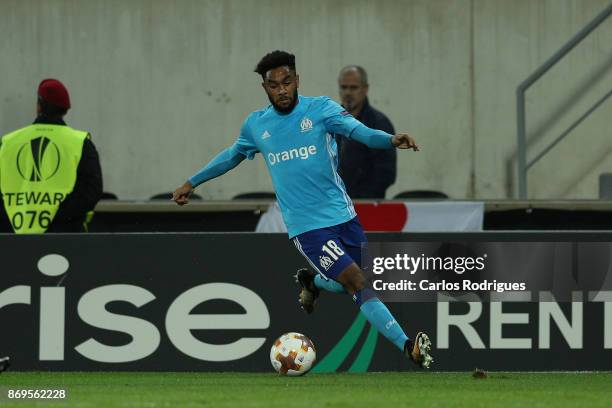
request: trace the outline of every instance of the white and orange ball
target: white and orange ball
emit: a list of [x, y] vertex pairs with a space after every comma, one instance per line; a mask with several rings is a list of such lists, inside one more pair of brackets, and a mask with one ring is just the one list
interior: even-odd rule
[[270, 358], [272, 365], [277, 372], [282, 375], [295, 376], [300, 376], [306, 374], [312, 367], [316, 360], [316, 351], [313, 343], [308, 337], [302, 334], [294, 332], [290, 332], [282, 335], [273, 343], [270, 353]]

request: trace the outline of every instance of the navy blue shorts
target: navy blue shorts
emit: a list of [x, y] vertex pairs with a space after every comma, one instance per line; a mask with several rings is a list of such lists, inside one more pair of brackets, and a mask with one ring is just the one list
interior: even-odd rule
[[308, 261], [311, 266], [320, 274], [327, 279], [331, 278], [335, 280], [345, 268], [354, 262], [361, 267], [361, 245], [367, 241], [362, 227], [357, 217], [356, 217], [345, 223], [334, 226], [314, 230], [303, 233], [293, 238], [294, 244], [298, 250]]

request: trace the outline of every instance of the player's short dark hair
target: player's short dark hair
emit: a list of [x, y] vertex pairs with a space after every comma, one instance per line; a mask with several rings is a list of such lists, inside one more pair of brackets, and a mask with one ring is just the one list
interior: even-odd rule
[[40, 106], [41, 114], [48, 117], [62, 117], [67, 114], [67, 109], [59, 107], [39, 97], [38, 102]]
[[265, 80], [265, 75], [269, 70], [284, 66], [288, 66], [291, 70], [295, 71], [295, 55], [289, 53], [284, 51], [276, 50], [265, 55], [258, 63], [253, 72], [259, 73]]

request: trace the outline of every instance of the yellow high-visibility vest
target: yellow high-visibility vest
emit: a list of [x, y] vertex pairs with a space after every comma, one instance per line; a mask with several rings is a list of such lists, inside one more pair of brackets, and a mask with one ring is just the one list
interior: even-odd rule
[[87, 132], [76, 130], [67, 126], [43, 124], [34, 124], [8, 134], [2, 138], [0, 148], [0, 186], [4, 207], [14, 231], [19, 234], [36, 233], [44, 233], [47, 229], [67, 195], [73, 191], [77, 176], [77, 170], [82, 154], [83, 143], [88, 136]]

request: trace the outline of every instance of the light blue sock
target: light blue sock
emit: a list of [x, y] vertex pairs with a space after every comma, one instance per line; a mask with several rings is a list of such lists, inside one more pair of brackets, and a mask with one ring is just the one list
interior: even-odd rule
[[362, 303], [360, 301], [361, 295], [359, 291], [356, 295], [356, 303], [360, 305], [360, 310], [370, 323], [374, 327], [397, 347], [402, 351], [404, 350], [404, 346], [408, 338], [402, 329], [396, 321], [386, 306], [376, 297], [371, 297]]
[[317, 288], [331, 292], [338, 293], [347, 293], [343, 285], [336, 281], [332, 279], [327, 280], [319, 274], [317, 274], [314, 279], [314, 283]]

